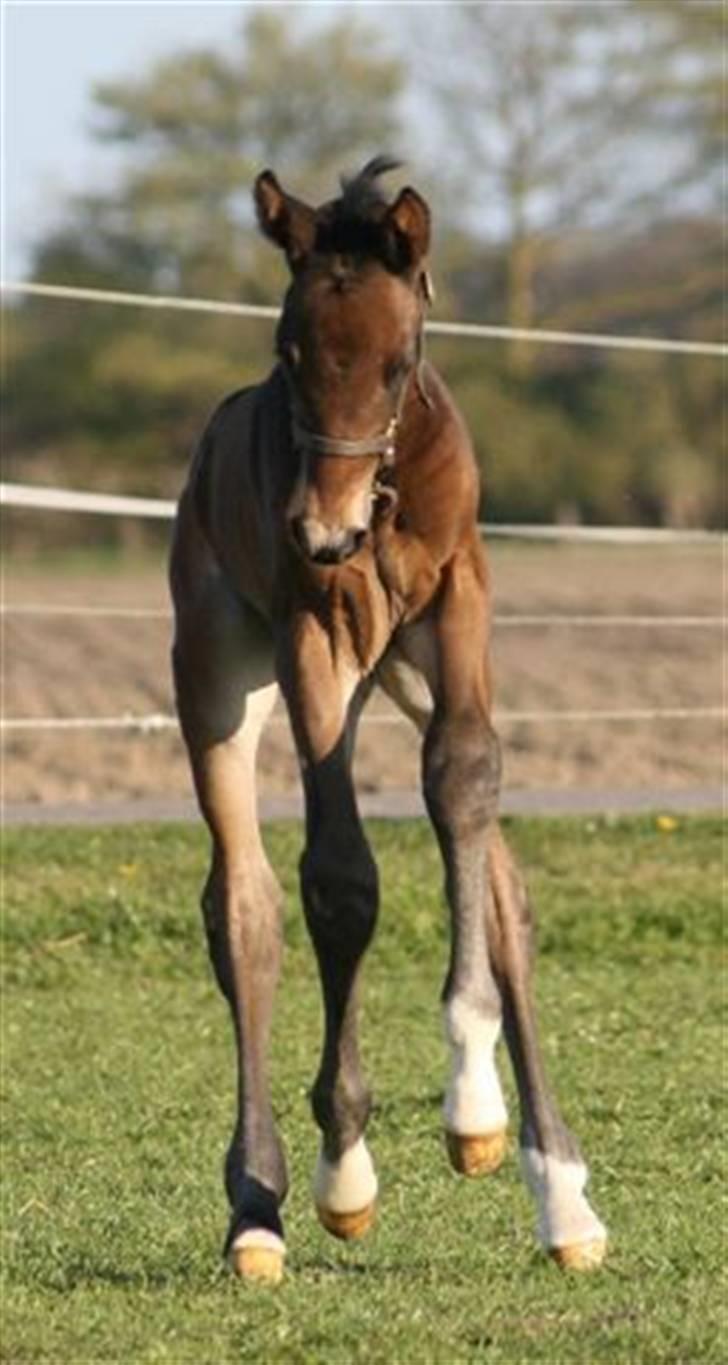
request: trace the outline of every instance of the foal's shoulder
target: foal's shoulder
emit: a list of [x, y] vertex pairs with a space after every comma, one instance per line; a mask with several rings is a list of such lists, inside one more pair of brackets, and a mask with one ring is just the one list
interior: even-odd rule
[[424, 369], [423, 378], [425, 398], [429, 397], [432, 407], [436, 411], [441, 431], [457, 438], [465, 453], [469, 455], [472, 451], [472, 438], [465, 417], [444, 377], [434, 365], [428, 363]]
[[202, 439], [205, 441], [225, 435], [230, 429], [246, 419], [255, 406], [261, 384], [244, 386], [229, 393], [219, 401], [213, 410], [205, 426]]
[[208, 445], [234, 445], [237, 451], [262, 435], [268, 441], [278, 438], [278, 426], [287, 412], [285, 385], [280, 369], [276, 366], [267, 378], [258, 383], [242, 387], [225, 396], [214, 409], [203, 431], [202, 443]]

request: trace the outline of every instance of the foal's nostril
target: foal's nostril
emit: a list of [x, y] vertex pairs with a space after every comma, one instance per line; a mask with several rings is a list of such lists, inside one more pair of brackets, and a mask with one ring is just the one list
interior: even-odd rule
[[309, 559], [320, 564], [335, 565], [349, 559], [361, 548], [367, 533], [365, 527], [332, 532], [320, 524], [303, 516], [290, 519], [290, 533], [300, 551]]
[[328, 562], [342, 562], [349, 559], [361, 548], [366, 536], [366, 529], [348, 529], [339, 536], [336, 540], [326, 547], [330, 557]]
[[310, 553], [310, 557], [315, 563], [325, 565], [335, 565], [340, 563], [346, 556], [342, 551], [341, 547], [337, 545], [324, 545], [315, 551]]

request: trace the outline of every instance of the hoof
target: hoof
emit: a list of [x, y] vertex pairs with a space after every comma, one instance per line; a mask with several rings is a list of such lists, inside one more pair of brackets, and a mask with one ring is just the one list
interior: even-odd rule
[[606, 1252], [606, 1239], [600, 1238], [569, 1245], [551, 1248], [549, 1254], [562, 1270], [583, 1272], [597, 1269], [603, 1262]]
[[375, 1220], [376, 1212], [376, 1201], [362, 1209], [354, 1212], [336, 1212], [317, 1204], [316, 1209], [319, 1220], [324, 1228], [334, 1236], [342, 1240], [356, 1240], [362, 1238], [371, 1228]]
[[507, 1143], [506, 1129], [501, 1129], [486, 1135], [460, 1135], [446, 1129], [445, 1138], [450, 1162], [455, 1171], [468, 1177], [476, 1177], [494, 1172], [501, 1164], [506, 1153]]
[[229, 1254], [229, 1259], [232, 1270], [237, 1277], [250, 1282], [265, 1283], [272, 1285], [279, 1284], [283, 1277], [285, 1247], [281, 1239], [268, 1231], [262, 1229], [246, 1231], [234, 1244]]

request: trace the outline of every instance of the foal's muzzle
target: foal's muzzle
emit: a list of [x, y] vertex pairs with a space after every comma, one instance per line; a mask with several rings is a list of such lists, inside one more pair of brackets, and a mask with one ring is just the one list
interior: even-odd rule
[[336, 565], [344, 562], [352, 557], [361, 547], [367, 535], [367, 528], [353, 527], [333, 531], [324, 527], [318, 519], [298, 516], [293, 518], [290, 524], [292, 536], [299, 549], [307, 559], [319, 564]]

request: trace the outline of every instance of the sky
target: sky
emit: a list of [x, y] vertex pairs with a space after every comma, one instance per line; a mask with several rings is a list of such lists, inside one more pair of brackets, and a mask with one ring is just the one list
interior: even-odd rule
[[[52, 221], [57, 221], [67, 193], [108, 180], [107, 152], [89, 137], [90, 91], [95, 82], [141, 73], [158, 56], [202, 43], [224, 44], [236, 29], [247, 6], [238, 2], [162, 0], [152, 4], [142, 0], [47, 0], [1, 0], [3, 29], [2, 56], [2, 275], [5, 280], [20, 279], [29, 267], [32, 244]], [[321, 17], [337, 8], [332, 2], [315, 6]]]
[[[3, 280], [20, 280], [29, 271], [33, 244], [45, 236], [50, 225], [62, 222], [64, 201], [75, 191], [109, 186], [117, 165], [110, 150], [95, 142], [90, 133], [91, 91], [96, 82], [140, 76], [161, 56], [206, 43], [223, 47], [232, 39], [246, 12], [259, 6], [235, 0], [0, 0], [2, 20], [1, 170], [2, 212], [0, 216]], [[391, 27], [393, 6], [409, 0], [299, 0], [299, 6], [313, 22], [328, 22], [343, 9], [361, 8], [375, 24]], [[539, 0], [490, 0], [510, 10], [521, 5], [524, 13]], [[644, 139], [628, 148], [628, 164], [639, 167]], [[492, 198], [486, 204], [492, 229], [501, 226]], [[661, 135], [660, 156], [666, 156], [666, 138]]]

